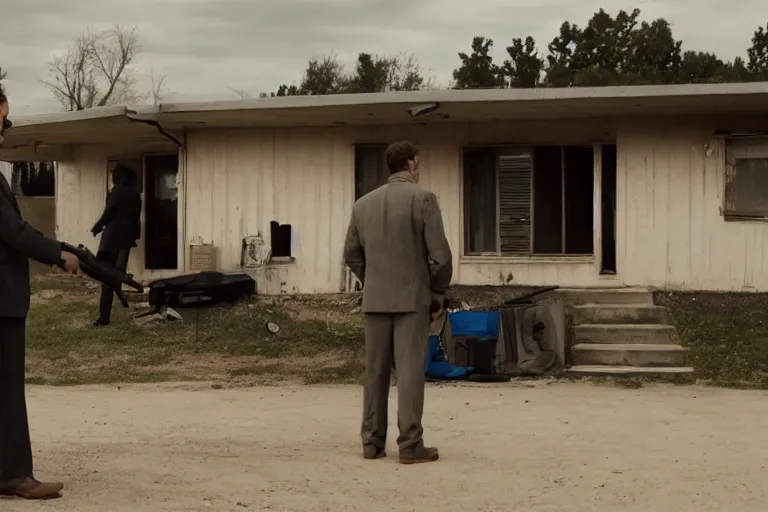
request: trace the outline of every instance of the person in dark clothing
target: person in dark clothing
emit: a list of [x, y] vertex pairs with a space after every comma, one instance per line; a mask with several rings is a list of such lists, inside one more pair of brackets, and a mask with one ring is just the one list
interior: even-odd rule
[[[106, 206], [103, 213], [91, 230], [94, 236], [101, 234], [97, 258], [123, 271], [127, 269], [128, 261], [131, 248], [136, 246], [136, 242], [140, 237], [140, 218], [142, 206], [140, 195], [136, 189], [137, 176], [133, 170], [119, 163], [112, 172], [113, 188], [108, 194]], [[102, 285], [98, 319], [93, 324], [97, 327], [110, 325], [111, 320], [111, 314], [114, 292], [109, 286]]]
[[[30, 499], [47, 499], [57, 497], [63, 488], [62, 483], [42, 483], [35, 479], [33, 472], [33, 463], [25, 395], [25, 326], [30, 303], [29, 258], [50, 265], [62, 265], [66, 271], [75, 274], [79, 268], [78, 258], [73, 254], [63, 251], [60, 242], [46, 237], [23, 220], [19, 206], [5, 177], [0, 173], [0, 496], [12, 496]], [[8, 119], [9, 108], [8, 101], [0, 84], [0, 147], [4, 141], [4, 132], [12, 125]]]

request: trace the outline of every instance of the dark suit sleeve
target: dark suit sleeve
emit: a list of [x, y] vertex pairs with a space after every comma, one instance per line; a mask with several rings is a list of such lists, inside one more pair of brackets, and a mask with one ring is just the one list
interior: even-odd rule
[[452, 253], [444, 229], [441, 213], [436, 196], [432, 193], [428, 193], [424, 198], [422, 205], [422, 212], [424, 224], [424, 236], [430, 264], [431, 289], [434, 294], [445, 294], [449, 287], [452, 277]]
[[120, 195], [118, 190], [114, 189], [108, 194], [107, 203], [101, 216], [94, 225], [94, 229], [101, 230], [108, 225], [115, 216], [120, 202]]
[[350, 268], [353, 273], [360, 281], [364, 286], [365, 278], [365, 254], [360, 240], [355, 221], [354, 213], [349, 225], [346, 237], [344, 249], [344, 260], [346, 265]]
[[61, 262], [61, 244], [57, 241], [44, 236], [16, 214], [7, 201], [0, 198], [0, 239], [9, 247], [15, 251], [24, 255], [29, 258], [44, 264], [57, 265]]

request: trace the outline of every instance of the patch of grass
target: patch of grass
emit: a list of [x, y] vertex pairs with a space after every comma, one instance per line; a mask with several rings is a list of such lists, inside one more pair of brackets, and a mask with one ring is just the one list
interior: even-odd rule
[[303, 383], [308, 384], [335, 383], [346, 383], [355, 382], [362, 383], [364, 376], [365, 367], [362, 361], [356, 360], [346, 362], [338, 366], [325, 367], [311, 370], [306, 373], [303, 378]]
[[229, 371], [228, 374], [233, 377], [258, 376], [278, 374], [283, 372], [284, 368], [282, 365], [274, 364], [268, 364], [264, 365], [256, 365], [240, 367]]
[[745, 388], [768, 388], [768, 294], [726, 293], [676, 293], [658, 292], [655, 297], [657, 304], [668, 307], [674, 325], [682, 344], [689, 348], [689, 357], [699, 379], [723, 386]]
[[[184, 322], [154, 322], [141, 326], [132, 321], [132, 312], [115, 303], [112, 326], [94, 329], [91, 324], [98, 311], [96, 289], [86, 293], [51, 295], [32, 304], [27, 327], [28, 383], [61, 385], [222, 378], [270, 377], [273, 381], [288, 378], [316, 382], [356, 382], [358, 377], [348, 364], [356, 365], [364, 345], [362, 321], [352, 314], [345, 321], [297, 320], [280, 301], [258, 298], [233, 305], [201, 309], [199, 316], [187, 309]], [[267, 320], [280, 325], [280, 331], [274, 335], [266, 329]]]

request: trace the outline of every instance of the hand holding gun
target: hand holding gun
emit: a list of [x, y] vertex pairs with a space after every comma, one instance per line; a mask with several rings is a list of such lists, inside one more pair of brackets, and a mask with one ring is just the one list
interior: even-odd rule
[[60, 265], [61, 268], [68, 273], [76, 275], [80, 269], [80, 262], [78, 258], [73, 253], [62, 250], [61, 257], [62, 262]]
[[122, 285], [124, 284], [134, 289], [139, 293], [143, 293], [143, 286], [134, 280], [132, 276], [100, 260], [89, 250], [81, 244], [76, 247], [62, 241], [62, 260], [59, 266], [64, 270], [70, 273], [77, 273], [78, 268], [86, 275], [98, 282], [113, 289], [124, 308], [129, 306], [128, 302], [122, 291]]

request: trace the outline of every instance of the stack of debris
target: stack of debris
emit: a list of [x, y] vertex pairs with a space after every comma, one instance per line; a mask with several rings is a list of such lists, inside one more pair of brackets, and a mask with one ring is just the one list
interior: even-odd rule
[[565, 362], [565, 317], [563, 303], [557, 300], [535, 303], [533, 298], [552, 291], [557, 287], [538, 288], [521, 297], [505, 301], [500, 307], [483, 310], [474, 310], [465, 303], [449, 305], [444, 315], [434, 321], [430, 339], [429, 356], [426, 363], [425, 372], [428, 378], [448, 380], [506, 381], [513, 376], [530, 375], [542, 375], [561, 371]]

